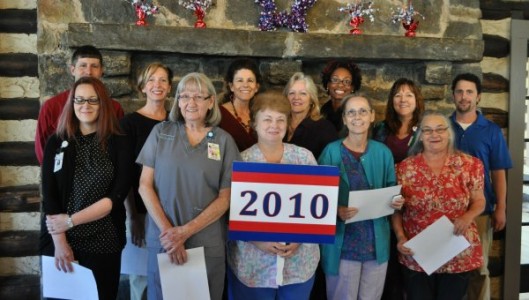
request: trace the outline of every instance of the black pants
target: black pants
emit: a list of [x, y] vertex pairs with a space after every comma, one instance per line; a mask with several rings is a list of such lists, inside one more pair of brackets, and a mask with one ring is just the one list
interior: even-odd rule
[[101, 300], [115, 300], [117, 297], [120, 275], [121, 261], [121, 252], [117, 253], [105, 254], [81, 253], [74, 253], [74, 257], [78, 260], [79, 264], [89, 269], [93, 272], [97, 286], [99, 298]]
[[407, 300], [460, 300], [465, 296], [467, 289], [469, 280], [470, 272], [456, 273], [434, 273], [429, 276], [426, 273], [413, 271], [403, 266], [404, 283], [407, 297]]

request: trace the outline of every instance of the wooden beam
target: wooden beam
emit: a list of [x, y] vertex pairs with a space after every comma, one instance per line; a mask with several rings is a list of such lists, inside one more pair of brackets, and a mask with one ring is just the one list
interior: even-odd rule
[[39, 165], [35, 153], [34, 146], [34, 142], [2, 142], [0, 145], [0, 166], [26, 166], [30, 165], [35, 166]]
[[38, 75], [38, 57], [36, 54], [24, 53], [8, 53], [6, 54], [0, 54], [0, 76], [9, 77], [24, 77], [22, 76], [37, 77]]
[[30, 10], [18, 9], [4, 9], [0, 11], [0, 32], [7, 33], [23, 33], [32, 34], [37, 33], [37, 10], [35, 9]]
[[30, 119], [37, 120], [40, 108], [40, 103], [38, 98], [12, 98], [8, 99], [0, 99], [0, 120], [23, 120]]
[[498, 20], [512, 17], [512, 11], [519, 11], [523, 15], [523, 19], [529, 19], [529, 2], [515, 1], [488, 0], [480, 0], [480, 8], [482, 12], [482, 19], [489, 20]]
[[0, 299], [7, 300], [16, 300], [23, 299], [34, 300], [40, 299], [40, 276], [36, 275], [17, 275], [13, 276], [0, 276]]
[[16, 257], [35, 256], [39, 255], [39, 241], [40, 231], [4, 231], [0, 233], [0, 257]]
[[482, 92], [493, 93], [498, 93], [509, 92], [509, 80], [498, 74], [492, 73], [484, 73], [483, 75], [482, 86]]
[[510, 52], [510, 41], [507, 39], [499, 36], [483, 34], [484, 46], [484, 51], [483, 56], [488, 57], [493, 57], [498, 58], [507, 57]]
[[39, 187], [38, 185], [24, 185], [26, 186], [4, 187], [0, 188], [0, 212], [40, 212], [40, 201], [41, 203]]

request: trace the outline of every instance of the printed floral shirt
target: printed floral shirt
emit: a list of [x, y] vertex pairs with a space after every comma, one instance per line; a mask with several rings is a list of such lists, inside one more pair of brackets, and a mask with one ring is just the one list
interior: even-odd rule
[[[250, 242], [238, 241], [229, 241], [227, 258], [229, 267], [241, 282], [250, 287], [273, 288], [277, 288], [276, 279], [277, 267], [277, 256], [263, 252]], [[283, 285], [307, 282], [314, 275], [320, 256], [318, 244], [311, 244], [305, 243], [300, 245], [296, 252], [292, 257], [285, 259], [283, 274]], [[307, 149], [290, 144], [284, 143], [284, 152], [280, 163], [289, 164], [295, 164], [316, 165], [317, 163], [311, 152]], [[266, 162], [266, 159], [260, 150], [257, 144], [256, 144], [241, 153], [243, 161], [258, 162]]]
[[[397, 166], [397, 182], [402, 185], [402, 195], [405, 199], [403, 210], [403, 229], [409, 240], [445, 214], [452, 222], [463, 214], [469, 209], [471, 192], [484, 188], [484, 169], [482, 163], [476, 158], [460, 152], [449, 155], [449, 156], [439, 175], [434, 174], [426, 162], [422, 154], [407, 158]], [[478, 268], [482, 265], [482, 250], [475, 221], [463, 235], [472, 245], [438, 269], [435, 273], [459, 273], [468, 271]], [[406, 256], [399, 253], [399, 262], [412, 270], [422, 272], [424, 271], [411, 256]]]

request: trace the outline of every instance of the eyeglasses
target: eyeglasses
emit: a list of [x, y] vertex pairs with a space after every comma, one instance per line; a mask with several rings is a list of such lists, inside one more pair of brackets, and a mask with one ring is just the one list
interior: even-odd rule
[[178, 101], [185, 103], [189, 102], [192, 99], [196, 100], [194, 101], [197, 102], [202, 102], [207, 100], [212, 96], [210, 95], [206, 96], [198, 95], [188, 95], [184, 94], [178, 96]]
[[340, 79], [336, 77], [332, 77], [330, 80], [331, 83], [333, 84], [337, 84], [341, 83], [345, 86], [351, 86], [352, 84], [352, 80], [347, 78], [345, 79]]
[[353, 109], [349, 110], [344, 113], [346, 117], [352, 118], [358, 115], [362, 117], [364, 117], [368, 115], [372, 110], [371, 109], [367, 110], [367, 109], [362, 108], [358, 110], [359, 111]]
[[95, 97], [89, 98], [78, 97], [74, 97], [73, 100], [74, 103], [79, 105], [83, 105], [86, 102], [91, 105], [98, 105], [100, 102], [99, 98]]
[[442, 134], [446, 132], [448, 128], [449, 127], [439, 127], [434, 129], [430, 128], [421, 128], [421, 130], [423, 134], [428, 136], [433, 134], [435, 132], [437, 134]]

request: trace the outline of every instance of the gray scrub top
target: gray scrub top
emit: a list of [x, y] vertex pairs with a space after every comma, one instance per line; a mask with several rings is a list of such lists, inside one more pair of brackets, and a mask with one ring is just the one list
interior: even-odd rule
[[[155, 126], [146, 141], [138, 157], [136, 162], [154, 169], [154, 187], [166, 215], [173, 225], [183, 225], [195, 218], [218, 196], [220, 189], [231, 187], [232, 164], [234, 160], [241, 160], [236, 144], [228, 133], [215, 126], [198, 145], [191, 146], [187, 137], [184, 123], [167, 121]], [[226, 236], [226, 220], [224, 216], [187, 240], [184, 248], [205, 247], [205, 255], [212, 257], [224, 256]], [[146, 233], [147, 247], [161, 248], [159, 237], [160, 231], [153, 219], [149, 215]], [[221, 155], [208, 155], [208, 144], [215, 149], [217, 144]]]

